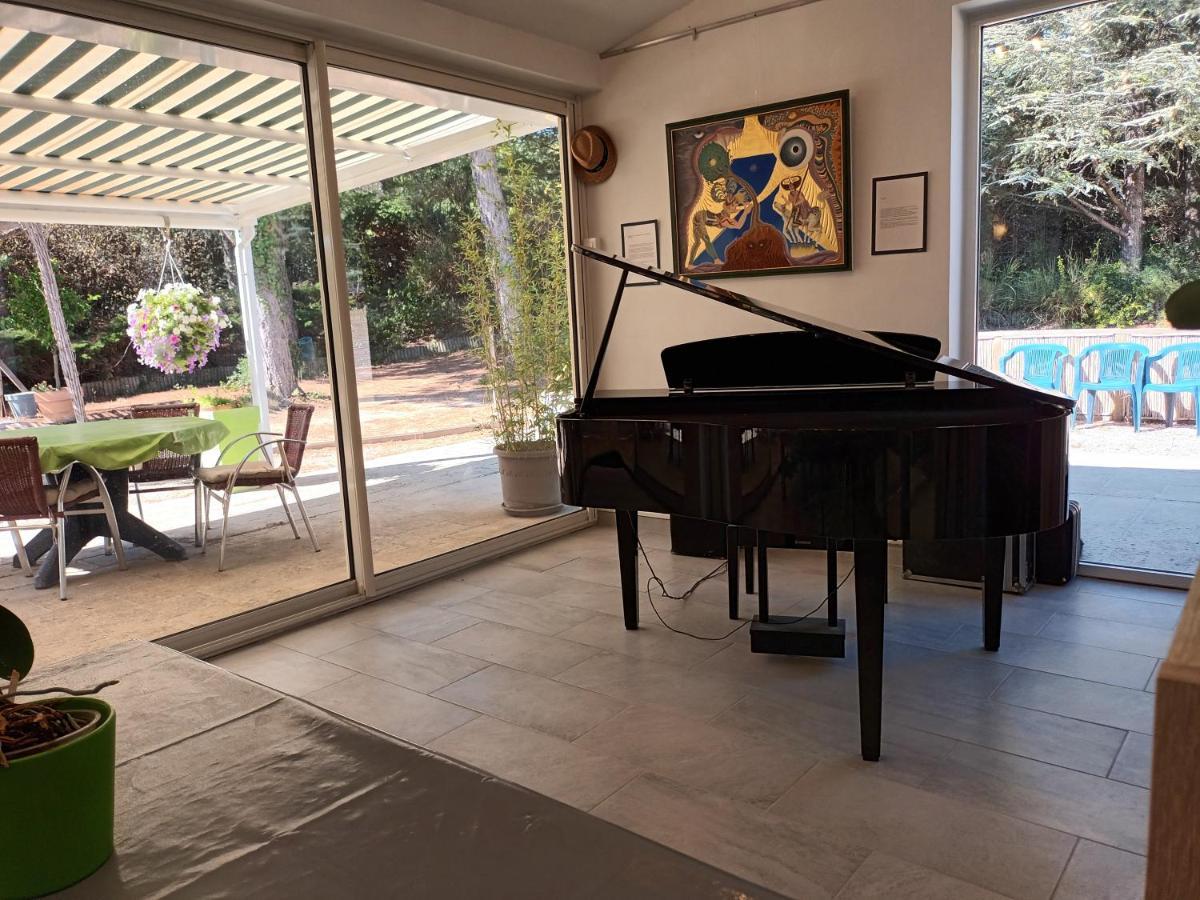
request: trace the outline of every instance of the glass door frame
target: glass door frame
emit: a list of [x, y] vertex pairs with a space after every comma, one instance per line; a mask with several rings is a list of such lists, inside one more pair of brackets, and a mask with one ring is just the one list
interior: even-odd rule
[[588, 345], [583, 316], [577, 312], [583, 281], [568, 246], [580, 227], [580, 197], [568, 163], [566, 138], [574, 127], [577, 106], [570, 98], [536, 94], [492, 82], [418, 66], [399, 59], [328, 44], [317, 35], [286, 28], [283, 33], [183, 12], [116, 0], [12, 0], [24, 6], [259, 54], [298, 64], [303, 80], [317, 261], [328, 323], [327, 335], [342, 490], [344, 537], [348, 554], [348, 577], [324, 588], [275, 600], [255, 609], [158, 639], [157, 643], [203, 658], [241, 646], [531, 545], [593, 524], [597, 518], [594, 509], [576, 511], [400, 568], [377, 574], [373, 568], [366, 480], [350, 324], [345, 259], [331, 125], [328, 69], [332, 65], [539, 110], [558, 116], [561, 126], [566, 256], [571, 294], [569, 311], [576, 396]]
[[[954, 9], [951, 145], [951, 186], [949, 328], [951, 356], [970, 361], [976, 361], [979, 317], [978, 294], [979, 224], [982, 66], [981, 51], [984, 28], [1012, 20], [1103, 0], [989, 0], [962, 4]], [[1092, 562], [1079, 564], [1079, 574], [1109, 580], [1186, 590], [1192, 582], [1191, 575]]]

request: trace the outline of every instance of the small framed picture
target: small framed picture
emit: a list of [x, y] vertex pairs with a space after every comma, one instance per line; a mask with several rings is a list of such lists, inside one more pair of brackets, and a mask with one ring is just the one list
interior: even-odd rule
[[924, 252], [927, 250], [927, 218], [928, 172], [874, 178], [872, 196], [872, 255]]
[[[621, 256], [638, 265], [649, 268], [656, 268], [660, 266], [658, 231], [658, 220], [641, 221], [621, 224]], [[655, 285], [656, 281], [631, 275], [625, 284], [629, 286], [640, 286]]]

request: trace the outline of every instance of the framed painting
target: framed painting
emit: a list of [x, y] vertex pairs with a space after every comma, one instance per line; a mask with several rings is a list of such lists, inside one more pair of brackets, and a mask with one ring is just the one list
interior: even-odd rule
[[724, 277], [848, 270], [852, 262], [849, 91], [841, 91], [666, 125], [671, 200], [674, 264], [676, 273], [706, 279]]

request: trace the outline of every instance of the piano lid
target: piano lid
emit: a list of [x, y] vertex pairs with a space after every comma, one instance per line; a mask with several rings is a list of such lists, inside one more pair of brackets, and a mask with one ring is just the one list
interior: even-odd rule
[[[907, 351], [874, 335], [806, 314], [802, 315], [775, 304], [655, 267], [641, 266], [615, 254], [601, 251], [575, 244], [571, 249], [582, 256], [599, 261], [630, 274], [667, 284], [758, 316], [851, 345], [860, 353], [865, 351], [881, 355], [894, 364], [911, 363], [914, 372], [926, 372], [931, 368], [946, 375], [986, 387], [1019, 392], [1030, 399], [1070, 409], [1074, 408], [1074, 401], [1067, 395], [1033, 386], [969, 363], [944, 355], [932, 360]], [[594, 381], [601, 361], [598, 357]]]

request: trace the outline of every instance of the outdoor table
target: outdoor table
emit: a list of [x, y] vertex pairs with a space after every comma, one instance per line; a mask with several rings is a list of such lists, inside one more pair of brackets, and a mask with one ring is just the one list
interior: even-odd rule
[[[166, 560], [183, 560], [187, 554], [183, 546], [130, 513], [128, 507], [129, 468], [153, 458], [164, 450], [186, 455], [198, 454], [216, 445], [229, 432], [225, 425], [213, 420], [179, 416], [147, 419], [116, 419], [47, 426], [29, 430], [38, 440], [39, 459], [44, 473], [54, 473], [74, 461], [90, 464], [100, 472], [110, 495], [121, 540], [150, 550]], [[62, 523], [60, 542], [68, 562], [93, 538], [110, 536], [105, 516], [72, 516]], [[57, 552], [48, 529], [43, 529], [27, 543], [26, 550], [31, 561], [42, 560], [34, 579], [35, 588], [50, 588], [58, 583]], [[20, 565], [15, 556], [13, 566]]]

